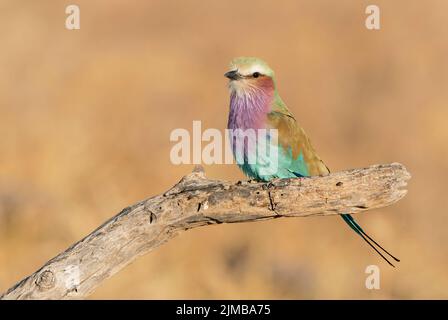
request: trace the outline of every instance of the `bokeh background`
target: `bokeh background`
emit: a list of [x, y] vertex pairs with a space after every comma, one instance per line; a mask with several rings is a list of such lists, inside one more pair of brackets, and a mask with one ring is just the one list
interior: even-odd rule
[[[81, 30], [65, 30], [65, 8], [72, 1], [0, 1], [0, 291], [4, 291], [129, 204], [166, 190], [192, 169], [192, 165], [171, 165], [169, 133], [176, 128], [191, 128], [193, 120], [202, 120], [203, 128], [226, 128], [229, 96], [223, 74], [233, 56], [252, 55], [265, 59], [276, 72], [280, 93], [305, 130], [310, 134], [317, 150], [333, 171], [381, 163], [402, 162], [413, 175], [406, 198], [393, 206], [356, 216], [366, 229], [403, 260], [396, 269], [390, 268], [337, 217], [289, 219], [247, 224], [220, 225], [191, 230], [131, 264], [97, 289], [91, 298], [202, 298], [381, 299], [448, 298], [447, 208], [448, 154], [448, 54], [447, 1], [373, 1], [381, 10], [381, 31], [369, 31], [364, 26], [366, 1], [263, 1], [166, 1], [76, 1], [81, 10]], [[233, 165], [206, 166], [208, 177], [230, 180], [245, 179]], [[373, 263], [381, 268], [381, 290], [366, 290], [364, 268]]]

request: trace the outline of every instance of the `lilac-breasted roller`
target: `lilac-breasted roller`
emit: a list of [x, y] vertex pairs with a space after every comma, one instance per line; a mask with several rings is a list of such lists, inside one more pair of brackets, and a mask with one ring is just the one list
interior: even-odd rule
[[[263, 181], [268, 181], [274, 178], [286, 178], [303, 177], [329, 174], [329, 169], [317, 154], [304, 130], [300, 127], [295, 118], [282, 100], [278, 92], [273, 70], [263, 60], [252, 57], [240, 57], [234, 59], [230, 65], [230, 70], [224, 75], [229, 79], [230, 99], [230, 109], [228, 121], [228, 129], [230, 130], [233, 153], [241, 170], [250, 178]], [[350, 214], [341, 214], [342, 219], [389, 264], [393, 265], [380, 250], [393, 259], [399, 261], [368, 235], [359, 225]], [[252, 136], [246, 132], [262, 132], [264, 133]], [[275, 140], [273, 134], [270, 133], [275, 131]]]

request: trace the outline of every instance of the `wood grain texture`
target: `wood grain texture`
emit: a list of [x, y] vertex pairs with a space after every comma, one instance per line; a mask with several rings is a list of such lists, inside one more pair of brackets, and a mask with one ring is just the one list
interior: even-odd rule
[[167, 192], [139, 202], [128, 207], [106, 222], [86, 237], [52, 259], [34, 273], [16, 284], [0, 297], [2, 299], [80, 299], [87, 296], [106, 279], [112, 276], [136, 258], [153, 250], [183, 231], [205, 225], [225, 223], [249, 222], [284, 217], [303, 217], [315, 215], [327, 215], [359, 212], [390, 205], [401, 199], [406, 193], [405, 187], [410, 175], [404, 166], [397, 163], [383, 165], [374, 165], [367, 168], [350, 170], [317, 177], [290, 179], [280, 179], [265, 183], [250, 181], [242, 181], [235, 183], [207, 179], [202, 168], [198, 167]]

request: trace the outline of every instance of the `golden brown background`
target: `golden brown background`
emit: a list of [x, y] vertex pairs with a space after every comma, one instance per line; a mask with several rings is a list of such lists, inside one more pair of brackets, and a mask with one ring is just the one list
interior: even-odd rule
[[[366, 1], [227, 1], [76, 1], [81, 10], [81, 31], [65, 30], [65, 9], [72, 1], [1, 1], [0, 10], [0, 292], [8, 288], [127, 205], [167, 189], [193, 166], [173, 166], [169, 159], [169, 133], [176, 128], [191, 128], [193, 120], [203, 120], [203, 128], [226, 128], [229, 95], [223, 75], [231, 58], [241, 55], [256, 55], [266, 60], [276, 72], [281, 95], [311, 137], [318, 151], [333, 171], [397, 161], [406, 165], [413, 175], [408, 196], [392, 207], [357, 216], [362, 225], [402, 260], [397, 269], [390, 268], [365, 245], [338, 217], [288, 219], [257, 223], [213, 226], [188, 231], [130, 265], [98, 288], [91, 298], [369, 298], [448, 298], [447, 210], [448, 152], [448, 48], [448, 1], [374, 1], [381, 9], [381, 31], [369, 31], [364, 27]], [[205, 168], [209, 177], [230, 180], [244, 179], [235, 166], [217, 165]], [[381, 267], [381, 290], [366, 290], [364, 268], [372, 263]]]

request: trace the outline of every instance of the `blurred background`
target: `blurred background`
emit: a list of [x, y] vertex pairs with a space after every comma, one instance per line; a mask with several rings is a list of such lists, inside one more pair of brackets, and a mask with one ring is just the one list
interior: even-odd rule
[[[220, 225], [190, 230], [136, 261], [100, 286], [91, 298], [146, 299], [171, 298], [366, 299], [409, 299], [448, 298], [447, 206], [448, 154], [448, 40], [447, 1], [374, 1], [381, 8], [381, 31], [367, 31], [365, 8], [372, 1], [263, 1], [181, 1], [76, 1], [81, 11], [81, 29], [72, 31], [65, 29], [65, 8], [71, 1], [0, 1], [0, 289], [1, 293], [128, 205], [166, 190], [192, 169], [190, 165], [174, 166], [170, 161], [170, 132], [177, 128], [191, 129], [193, 120], [202, 120], [202, 128], [226, 128], [228, 107], [227, 81], [223, 76], [232, 57], [249, 54], [265, 59], [276, 72], [280, 94], [312, 139], [317, 150], [332, 171], [392, 162], [404, 163], [413, 175], [406, 198], [391, 207], [357, 215], [360, 224], [386, 247], [403, 260], [396, 269], [389, 267], [337, 217], [296, 218], [247, 224]], [[214, 165], [205, 167], [209, 178], [235, 181], [244, 178], [235, 165]], [[373, 263], [381, 268], [381, 290], [366, 290], [364, 269]]]

